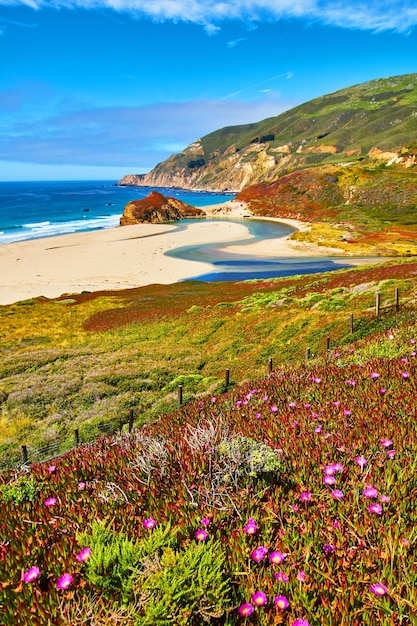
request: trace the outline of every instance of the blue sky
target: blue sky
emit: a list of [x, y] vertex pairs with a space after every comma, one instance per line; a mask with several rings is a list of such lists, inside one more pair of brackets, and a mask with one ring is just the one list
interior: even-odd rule
[[342, 2], [326, 0], [0, 0], [0, 180], [117, 179], [127, 173], [142, 173], [205, 134], [225, 126], [260, 121], [320, 95], [375, 78], [417, 72], [417, 5], [415, 0], [346, 0]]

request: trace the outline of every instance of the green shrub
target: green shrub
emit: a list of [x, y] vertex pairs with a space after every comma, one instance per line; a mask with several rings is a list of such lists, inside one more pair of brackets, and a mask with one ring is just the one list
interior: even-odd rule
[[228, 440], [224, 440], [219, 446], [220, 459], [223, 465], [232, 467], [235, 473], [248, 475], [252, 477], [257, 477], [261, 474], [272, 473], [279, 471], [281, 464], [279, 455], [271, 448], [262, 442], [258, 442], [250, 438], [242, 436], [237, 436]]
[[7, 484], [0, 486], [0, 501], [11, 502], [19, 506], [22, 502], [27, 501], [33, 502], [35, 499], [39, 491], [39, 487], [32, 476], [24, 475], [15, 480]]

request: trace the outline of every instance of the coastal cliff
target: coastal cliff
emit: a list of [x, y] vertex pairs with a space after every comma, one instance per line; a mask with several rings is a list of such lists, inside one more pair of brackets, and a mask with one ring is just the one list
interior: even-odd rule
[[417, 160], [416, 126], [417, 122], [417, 73], [377, 80], [350, 87], [310, 101], [280, 115], [256, 123], [224, 128], [198, 139], [179, 153], [171, 156], [145, 175], [128, 175], [119, 181], [120, 185], [175, 187], [213, 191], [237, 191], [262, 181], [270, 182], [293, 171], [320, 165], [361, 163], [373, 165], [384, 164], [388, 166], [415, 169]]
[[147, 197], [140, 200], [132, 201], [125, 206], [123, 214], [120, 220], [120, 226], [132, 225], [142, 223], [160, 223], [173, 222], [188, 218], [202, 218], [206, 216], [205, 212], [200, 209], [187, 204], [177, 199], [165, 196], [159, 192], [153, 191]]

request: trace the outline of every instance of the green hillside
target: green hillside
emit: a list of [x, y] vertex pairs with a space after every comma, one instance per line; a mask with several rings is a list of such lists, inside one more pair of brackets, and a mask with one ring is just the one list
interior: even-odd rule
[[378, 155], [371, 151], [392, 152], [404, 163], [415, 164], [417, 144], [417, 73], [402, 76], [378, 79], [341, 90], [312, 100], [279, 115], [256, 123], [222, 128], [197, 140], [181, 152], [160, 163], [149, 174], [122, 179], [121, 184], [155, 185], [210, 189], [240, 189], [263, 180], [271, 181], [280, 176], [296, 169], [323, 164], [362, 161], [375, 161]]

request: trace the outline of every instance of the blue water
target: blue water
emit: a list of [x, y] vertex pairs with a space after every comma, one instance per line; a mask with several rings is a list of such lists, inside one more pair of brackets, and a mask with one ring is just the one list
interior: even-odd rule
[[[115, 181], [53, 181], [49, 182], [0, 182], [0, 244], [84, 231], [101, 229], [117, 226], [126, 204], [132, 200], [145, 198], [152, 189], [133, 187], [117, 187]], [[220, 194], [160, 188], [161, 193], [178, 198], [191, 205], [201, 206], [223, 202], [231, 199], [235, 194]]]

